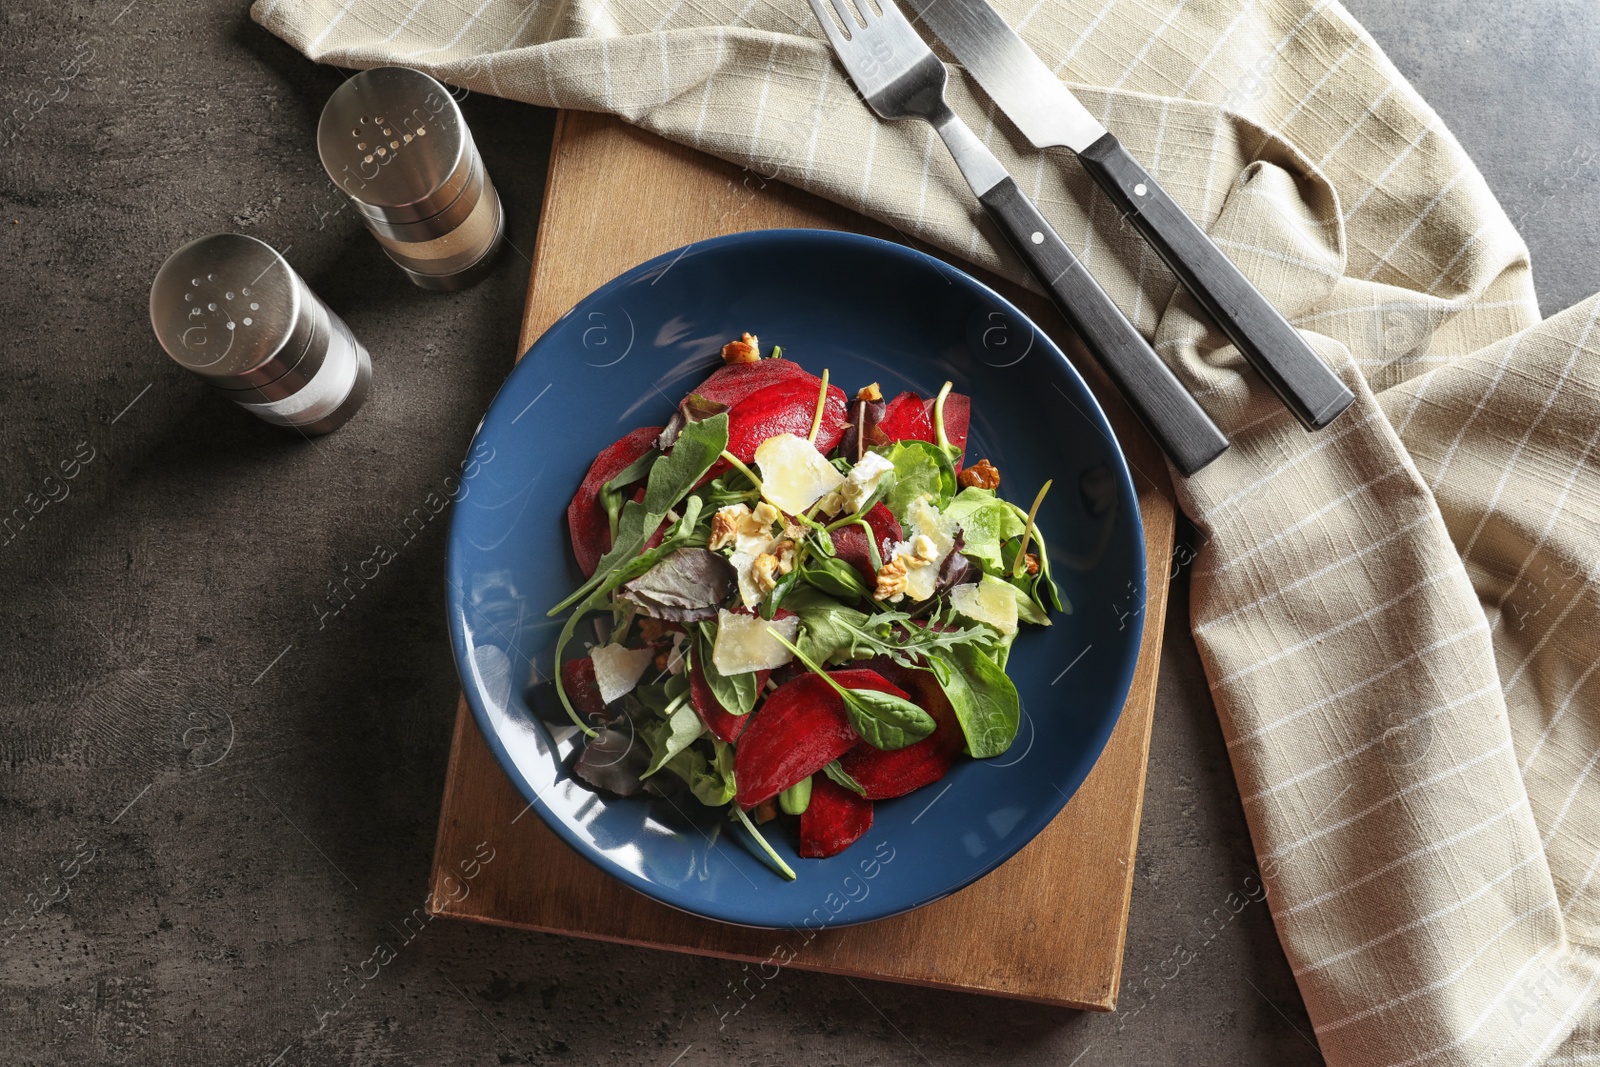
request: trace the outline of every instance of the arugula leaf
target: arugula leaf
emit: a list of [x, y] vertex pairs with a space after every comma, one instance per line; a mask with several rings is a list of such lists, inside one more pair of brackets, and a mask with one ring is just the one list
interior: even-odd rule
[[619, 514], [625, 500], [623, 488], [644, 478], [661, 454], [657, 449], [651, 449], [601, 486], [598, 496], [599, 501], [606, 512], [611, 533], [614, 539], [618, 528]]
[[865, 788], [844, 770], [837, 759], [825, 765], [823, 771], [828, 777], [841, 786], [852, 791], [861, 796], [865, 796]]
[[751, 671], [729, 676], [718, 671], [713, 661], [712, 651], [715, 642], [716, 626], [712, 621], [699, 624], [692, 652], [693, 662], [701, 671], [712, 693], [725, 710], [734, 715], [746, 715], [753, 709], [759, 695], [758, 672]]
[[917, 666], [916, 657], [951, 653], [956, 648], [967, 646], [987, 647], [998, 639], [995, 632], [983, 626], [960, 626], [952, 623], [955, 612], [952, 607], [941, 617], [936, 610], [927, 617], [926, 625], [919, 625], [913, 615], [897, 611], [885, 611], [869, 616], [862, 616], [861, 623], [841, 618], [837, 623], [850, 634], [849, 647], [859, 655], [885, 654], [903, 665]]
[[645, 771], [640, 775], [641, 779], [648, 778], [685, 750], [706, 731], [705, 725], [691, 706], [686, 702], [680, 704], [669, 719], [640, 726], [639, 732], [649, 746], [652, 757]]
[[812, 789], [812, 778], [808, 776], [779, 794], [778, 801], [780, 809], [789, 815], [802, 815], [809, 806]]
[[1015, 738], [1020, 722], [1020, 700], [1014, 685], [1001, 666], [978, 648], [968, 645], [955, 648], [947, 656], [929, 656], [929, 664], [951, 704], [963, 731], [970, 754], [975, 758], [989, 758], [1005, 752]]
[[895, 483], [882, 501], [903, 525], [906, 506], [924, 494], [932, 497], [934, 505], [942, 511], [955, 497], [957, 485], [953, 465], [949, 455], [935, 443], [917, 440], [905, 440], [875, 450], [894, 466]]

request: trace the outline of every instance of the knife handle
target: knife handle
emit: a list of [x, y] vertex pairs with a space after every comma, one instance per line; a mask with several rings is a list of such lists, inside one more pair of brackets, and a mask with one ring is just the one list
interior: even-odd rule
[[1082, 340], [1106, 370], [1143, 423], [1183, 474], [1192, 475], [1229, 448], [1227, 439], [1009, 176], [979, 195], [979, 199]]
[[1078, 154], [1082, 164], [1185, 286], [1302, 423], [1311, 431], [1327, 426], [1353, 402], [1353, 394], [1274, 307], [1111, 133], [1106, 134]]

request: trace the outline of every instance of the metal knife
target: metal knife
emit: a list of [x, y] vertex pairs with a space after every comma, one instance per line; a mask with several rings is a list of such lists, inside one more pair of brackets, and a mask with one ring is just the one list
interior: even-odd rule
[[1080, 162], [1296, 416], [1309, 430], [1323, 429], [1352, 403], [1353, 394], [1284, 318], [1130, 153], [1102, 126], [985, 0], [902, 0], [950, 50], [1036, 148], [1067, 147], [1078, 155]]

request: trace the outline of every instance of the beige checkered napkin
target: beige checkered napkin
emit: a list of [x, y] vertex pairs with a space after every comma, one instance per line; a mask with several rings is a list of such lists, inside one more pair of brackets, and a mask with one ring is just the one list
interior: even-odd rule
[[[1600, 1064], [1600, 640], [1599, 298], [1540, 323], [1523, 244], [1461, 148], [1360, 27], [1336, 3], [1269, 0], [1001, 0], [1002, 12], [1310, 338], [1357, 392], [1356, 405], [1329, 430], [1310, 436], [1294, 423], [1063, 153], [1027, 152], [962, 78], [952, 84], [953, 101], [1227, 430], [1235, 448], [1181, 489], [1185, 509], [1210, 536], [1194, 576], [1194, 627], [1216, 697], [1278, 927], [1328, 1060], [1334, 1064]], [[457, 85], [542, 105], [614, 112], [670, 138], [781, 177], [1017, 279], [1020, 274], [931, 132], [921, 124], [882, 125], [855, 100], [800, 0], [257, 0], [253, 17], [313, 58], [346, 66], [413, 64]]]

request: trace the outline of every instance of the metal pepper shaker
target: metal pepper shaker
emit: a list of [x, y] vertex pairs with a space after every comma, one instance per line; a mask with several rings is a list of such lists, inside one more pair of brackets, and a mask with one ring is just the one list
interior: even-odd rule
[[351, 76], [328, 100], [318, 126], [318, 152], [329, 177], [349, 198], [388, 256], [420, 287], [438, 290], [463, 289], [486, 277], [502, 242], [505, 223], [501, 204], [457, 103], [444, 86], [424, 73], [404, 67], [376, 67]]
[[236, 234], [215, 234], [191, 242], [170, 255], [158, 271], [150, 293], [151, 320], [157, 339], [170, 356], [226, 397], [266, 421], [311, 435], [329, 432], [346, 422], [364, 402], [370, 385], [371, 363], [368, 353], [343, 322], [317, 296], [274, 248], [254, 238]]

